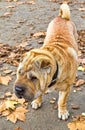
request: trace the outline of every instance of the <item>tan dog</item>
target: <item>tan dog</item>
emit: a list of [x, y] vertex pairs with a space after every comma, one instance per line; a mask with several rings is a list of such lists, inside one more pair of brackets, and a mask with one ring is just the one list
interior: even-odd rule
[[52, 20], [48, 27], [47, 32], [46, 39], [45, 37], [44, 45], [39, 49], [34, 49], [27, 53], [23, 60], [20, 64], [17, 71], [17, 79], [15, 83], [15, 92], [18, 97], [23, 97], [29, 100], [32, 100], [32, 108], [36, 109], [41, 106], [42, 102], [42, 96], [49, 87], [60, 90], [59, 91], [58, 110], [58, 117], [64, 120], [68, 118], [69, 114], [66, 107], [66, 103], [68, 95], [70, 91], [70, 88], [73, 83], [75, 79], [77, 67], [77, 42], [76, 44], [77, 37], [77, 33], [76, 28], [73, 22], [71, 21], [70, 20], [70, 11], [68, 5], [65, 3], [61, 5], [60, 10], [59, 16]]

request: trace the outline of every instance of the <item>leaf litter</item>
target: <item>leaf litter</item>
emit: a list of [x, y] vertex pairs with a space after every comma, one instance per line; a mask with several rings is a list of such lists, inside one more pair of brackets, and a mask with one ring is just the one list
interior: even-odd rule
[[9, 76], [0, 76], [0, 84], [6, 85], [6, 86], [10, 83], [8, 82], [12, 80], [13, 79]]
[[73, 121], [67, 124], [68, 128], [71, 130], [85, 130], [85, 114], [84, 116], [85, 112], [84, 114], [82, 112], [82, 114], [77, 116], [73, 118]]
[[5, 98], [2, 100], [0, 100], [0, 113], [1, 117], [4, 116], [8, 118], [6, 119], [14, 123], [18, 122], [16, 121], [18, 120], [23, 121], [24, 122], [26, 118], [25, 116], [25, 112], [26, 113], [30, 111], [27, 109], [28, 102], [24, 101], [26, 100], [22, 98], [22, 99], [17, 98], [14, 94], [12, 94], [9, 92], [5, 94]]

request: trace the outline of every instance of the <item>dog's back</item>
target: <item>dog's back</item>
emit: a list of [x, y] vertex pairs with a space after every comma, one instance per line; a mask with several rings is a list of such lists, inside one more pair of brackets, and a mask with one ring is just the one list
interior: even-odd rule
[[[47, 34], [44, 42], [44, 46], [50, 44], [52, 44], [56, 41], [61, 42], [61, 38], [62, 40], [62, 42], [66, 40], [67, 44], [68, 43], [67, 39], [69, 39], [69, 45], [70, 43], [72, 47], [77, 49], [77, 46], [76, 41], [78, 36], [77, 35], [77, 31], [75, 25], [70, 19], [70, 11], [69, 6], [65, 3], [61, 5], [60, 9], [59, 16], [54, 19], [50, 22], [47, 30]], [[74, 44], [74, 47], [73, 46]]]

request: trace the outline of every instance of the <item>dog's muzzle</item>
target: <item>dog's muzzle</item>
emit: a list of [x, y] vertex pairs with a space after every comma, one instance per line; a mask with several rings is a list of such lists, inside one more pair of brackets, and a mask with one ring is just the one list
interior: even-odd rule
[[30, 89], [30, 92], [28, 88], [27, 90], [25, 85], [17, 84], [16, 84], [14, 89], [15, 93], [18, 98], [25, 98], [27, 100], [31, 100], [29, 101], [33, 100], [34, 96], [31, 91]]
[[15, 92], [18, 96], [19, 94], [19, 97], [22, 97], [24, 95], [25, 91], [25, 89], [21, 87], [17, 86], [15, 88]]

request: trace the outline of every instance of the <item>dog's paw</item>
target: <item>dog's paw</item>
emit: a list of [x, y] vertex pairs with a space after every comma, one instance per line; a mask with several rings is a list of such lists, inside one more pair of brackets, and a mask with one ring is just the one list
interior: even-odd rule
[[39, 109], [37, 108], [41, 107], [41, 102], [39, 102], [36, 100], [34, 100], [34, 102], [33, 100], [31, 104], [33, 109]]
[[63, 111], [59, 110], [58, 113], [58, 115], [59, 119], [66, 120], [67, 120], [69, 116], [69, 112], [67, 110]]

